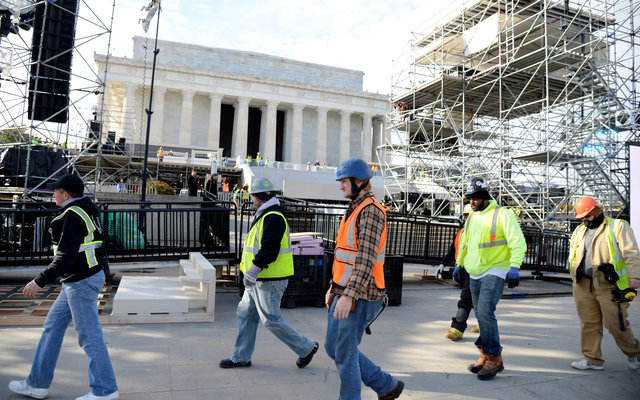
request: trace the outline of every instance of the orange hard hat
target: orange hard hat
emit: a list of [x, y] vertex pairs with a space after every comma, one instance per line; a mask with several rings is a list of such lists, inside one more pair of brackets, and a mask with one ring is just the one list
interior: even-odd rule
[[575, 204], [575, 208], [576, 214], [575, 218], [582, 218], [586, 216], [598, 205], [598, 201], [593, 198], [589, 196], [583, 196], [578, 199]]

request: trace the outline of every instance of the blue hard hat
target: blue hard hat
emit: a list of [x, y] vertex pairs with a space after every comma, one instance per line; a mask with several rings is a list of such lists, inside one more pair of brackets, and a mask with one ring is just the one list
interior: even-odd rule
[[368, 164], [364, 160], [356, 158], [352, 158], [345, 161], [340, 164], [337, 170], [337, 181], [345, 178], [353, 178], [364, 181], [372, 178], [373, 174]]

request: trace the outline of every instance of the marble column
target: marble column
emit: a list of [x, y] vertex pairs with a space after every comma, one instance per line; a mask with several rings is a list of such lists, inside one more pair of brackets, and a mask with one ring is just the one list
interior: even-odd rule
[[182, 90], [182, 101], [181, 118], [179, 138], [179, 145], [183, 147], [191, 147], [192, 129], [193, 99], [196, 91]]
[[208, 132], [208, 147], [211, 149], [218, 149], [220, 146], [220, 133], [221, 111], [221, 107], [222, 95], [218, 94], [209, 94], [210, 102], [210, 114]]
[[374, 162], [378, 162], [377, 151], [377, 147], [383, 144], [384, 132], [384, 120], [380, 118], [386, 118], [384, 116], [373, 119], [373, 141], [372, 139], [373, 144], [372, 148], [373, 154], [373, 158]]
[[234, 116], [233, 133], [233, 137], [231, 153], [231, 157], [241, 156], [244, 160], [247, 154], [248, 132], [248, 118], [250, 98], [244, 97], [239, 97], [234, 105], [235, 109]]
[[327, 118], [328, 108], [320, 107], [317, 110], [317, 125], [316, 148], [316, 159], [321, 163], [327, 161], [327, 149], [326, 145], [327, 141]]
[[340, 124], [339, 159], [338, 163], [340, 163], [350, 158], [350, 119], [352, 112], [345, 110], [340, 111], [341, 120]]
[[164, 134], [164, 118], [165, 96], [168, 88], [160, 87], [154, 87], [154, 94], [153, 113], [151, 117], [151, 135], [154, 139], [149, 141], [162, 146], [167, 141], [167, 137]]
[[264, 131], [261, 131], [260, 146], [260, 151], [264, 159], [269, 156], [270, 161], [275, 161], [276, 149], [276, 137], [277, 113], [278, 101], [267, 101], [266, 105], [263, 109], [262, 117], [265, 122], [261, 125], [264, 126]]
[[133, 140], [135, 133], [135, 129], [134, 125], [135, 121], [135, 102], [136, 86], [130, 85], [125, 86], [125, 94], [122, 112], [122, 123], [120, 136], [125, 137], [129, 143], [133, 144]]
[[301, 164], [302, 162], [302, 128], [303, 112], [304, 106], [299, 104], [294, 104], [292, 107], [293, 111], [292, 120], [292, 133], [290, 141], [291, 144], [290, 161], [294, 163]]
[[365, 161], [370, 162], [372, 161], [372, 121], [373, 113], [363, 113], [363, 125], [362, 148], [362, 157]]

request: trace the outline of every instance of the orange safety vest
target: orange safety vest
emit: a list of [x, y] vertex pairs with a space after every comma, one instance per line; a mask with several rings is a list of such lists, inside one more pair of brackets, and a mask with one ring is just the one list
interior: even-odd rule
[[378, 249], [378, 255], [372, 271], [376, 287], [383, 289], [385, 288], [384, 275], [384, 270], [385, 252], [387, 232], [386, 221], [386, 213], [381, 204], [370, 197], [360, 203], [351, 214], [348, 219], [342, 218], [336, 242], [336, 247], [333, 265], [333, 281], [337, 284], [343, 287], [347, 286], [351, 275], [358, 251], [356, 224], [359, 214], [366, 206], [373, 205], [383, 212], [385, 219], [385, 223]]
[[457, 260], [458, 254], [459, 242], [461, 234], [464, 230], [464, 226], [463, 228], [460, 228], [455, 238], [454, 244], [455, 250], [455, 260]]

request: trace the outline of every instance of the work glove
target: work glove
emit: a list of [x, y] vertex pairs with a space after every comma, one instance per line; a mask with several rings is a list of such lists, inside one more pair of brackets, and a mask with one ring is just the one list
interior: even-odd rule
[[435, 276], [436, 276], [436, 280], [439, 280], [443, 270], [444, 266], [443, 264], [440, 264], [437, 268]]
[[519, 268], [514, 267], [510, 267], [510, 268], [507, 274], [507, 282], [508, 288], [513, 288], [518, 286], [519, 284]]
[[456, 265], [453, 271], [452, 275], [455, 282], [462, 286], [463, 284], [462, 268]]
[[245, 273], [243, 281], [245, 287], [251, 287], [256, 285], [257, 278], [259, 274], [262, 270], [262, 268], [257, 266], [253, 263], [252, 265], [246, 273]]

